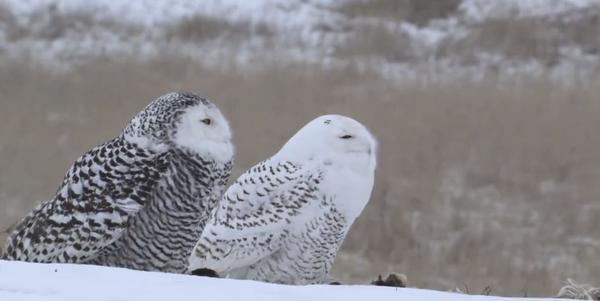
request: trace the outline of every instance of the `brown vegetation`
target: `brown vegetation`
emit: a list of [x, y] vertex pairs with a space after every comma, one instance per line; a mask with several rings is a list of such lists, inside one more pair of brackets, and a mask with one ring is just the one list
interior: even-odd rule
[[581, 284], [577, 283], [571, 279], [568, 279], [563, 287], [561, 288], [556, 297], [561, 298], [575, 299], [584, 300], [600, 300], [600, 288], [591, 286], [586, 284]]
[[432, 19], [446, 18], [456, 11], [461, 1], [457, 0], [432, 1], [414, 0], [376, 0], [366, 1], [356, 0], [354, 1], [346, 1], [339, 7], [339, 11], [344, 14], [351, 17], [368, 17], [388, 19], [405, 21], [415, 23], [419, 25], [424, 25]]
[[564, 54], [565, 48], [575, 46], [581, 48], [583, 52], [589, 55], [597, 55], [600, 51], [600, 19], [598, 15], [600, 7], [596, 7], [588, 10], [583, 10], [573, 14], [550, 17], [524, 17], [516, 18], [511, 16], [504, 18], [490, 19], [471, 27], [472, 31], [463, 38], [456, 40], [448, 40], [443, 43], [438, 53], [439, 57], [456, 56], [473, 59], [477, 53], [489, 53], [503, 56], [509, 59], [526, 61], [536, 59], [542, 60], [549, 67], [556, 65]]
[[351, 231], [334, 268], [336, 275], [344, 281], [366, 282], [378, 274], [401, 272], [407, 274], [414, 286], [447, 289], [467, 284], [476, 291], [491, 284], [495, 293], [513, 295], [551, 295], [565, 278], [594, 279], [599, 278], [597, 223], [600, 173], [600, 136], [595, 133], [600, 126], [599, 78], [589, 85], [566, 88], [541, 79], [499, 85], [493, 81], [444, 83], [391, 83], [376, 76], [351, 69], [328, 71], [309, 65], [266, 65], [257, 72], [209, 70], [188, 60], [164, 58], [153, 62], [99, 60], [82, 65], [67, 73], [58, 74], [21, 62], [7, 63], [0, 70], [0, 171], [0, 226], [4, 228], [14, 223], [39, 201], [52, 195], [68, 166], [79, 154], [118, 133], [130, 117], [155, 97], [171, 90], [191, 90], [213, 99], [230, 119], [234, 130], [237, 155], [236, 174], [273, 153], [304, 123], [320, 114], [333, 112], [350, 115], [365, 123], [380, 140], [380, 157], [376, 188], [368, 207]]
[[219, 38], [233, 40], [240, 40], [246, 37], [253, 36], [263, 36], [267, 37], [273, 34], [272, 30], [268, 25], [260, 23], [255, 24], [248, 22], [230, 22], [215, 18], [198, 15], [189, 17], [168, 27], [166, 33], [166, 38], [201, 43], [207, 40]]
[[[500, 83], [493, 76], [477, 81], [448, 80], [442, 83], [385, 80], [370, 71], [351, 67], [334, 69], [315, 65], [252, 61], [252, 68], [242, 69], [225, 57], [218, 71], [166, 51], [147, 62], [124, 56], [92, 59], [59, 74], [23, 60], [0, 60], [0, 231], [15, 223], [39, 201], [52, 196], [70, 163], [84, 151], [116, 135], [132, 116], [154, 98], [172, 90], [189, 90], [213, 99], [223, 110], [234, 130], [237, 157], [235, 175], [273, 153], [306, 122], [323, 113], [347, 114], [365, 123], [379, 139], [380, 147], [376, 186], [370, 203], [351, 231], [334, 265], [335, 276], [342, 281], [366, 283], [379, 274], [405, 273], [415, 287], [446, 289], [461, 287], [503, 295], [551, 296], [566, 278], [589, 280], [600, 278], [600, 243], [599, 230], [600, 195], [600, 76], [589, 78], [568, 87], [544, 78], [520, 78]], [[460, 58], [459, 63], [470, 64], [480, 53], [489, 52], [522, 62], [535, 57], [551, 66], [560, 60], [560, 48], [574, 43], [590, 55], [600, 50], [598, 9], [576, 15], [583, 21], [568, 23], [561, 15], [555, 19], [527, 18], [486, 20], [459, 40], [444, 40], [434, 56], [439, 59]], [[83, 36], [96, 27], [119, 33], [125, 41], [144, 30], [120, 24], [109, 18], [99, 19], [89, 12], [63, 14], [54, 10], [38, 12], [44, 26], [20, 26], [0, 2], [0, 26], [7, 28], [7, 42], [31, 39], [52, 39], [74, 33]], [[423, 55], [411, 47], [411, 38], [379, 23], [351, 23], [351, 38], [334, 49], [334, 56], [352, 61], [372, 56], [388, 62], [420, 62]], [[345, 16], [412, 22], [420, 25], [455, 12], [458, 1], [374, 0], [348, 2], [338, 9]], [[165, 45], [188, 42], [200, 44], [223, 37], [233, 44], [254, 35], [271, 38], [274, 29], [262, 24], [232, 23], [196, 16], [164, 28]]]

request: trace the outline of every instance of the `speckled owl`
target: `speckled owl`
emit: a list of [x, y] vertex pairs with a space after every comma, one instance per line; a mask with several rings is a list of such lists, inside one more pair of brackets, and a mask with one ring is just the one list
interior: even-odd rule
[[230, 175], [233, 153], [230, 129], [226, 120], [217, 107], [208, 100], [189, 93], [169, 93], [155, 100], [136, 116], [117, 137], [85, 153], [72, 165], [55, 195], [38, 206], [16, 226], [5, 246], [4, 259], [38, 262], [85, 263], [166, 272], [184, 272], [187, 267], [187, 260], [213, 208], [221, 196]]

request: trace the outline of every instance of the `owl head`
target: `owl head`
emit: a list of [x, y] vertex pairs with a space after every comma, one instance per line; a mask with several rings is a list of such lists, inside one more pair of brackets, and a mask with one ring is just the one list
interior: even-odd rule
[[193, 94], [185, 92], [174, 92], [162, 96], [154, 100], [142, 111], [135, 116], [124, 130], [123, 135], [128, 142], [135, 144], [139, 147], [158, 152], [164, 152], [170, 149], [178, 149], [187, 151], [211, 158], [218, 161], [225, 162], [231, 160], [233, 153], [232, 136], [229, 124], [217, 106], [208, 100]]
[[328, 165], [332, 164], [342, 168], [348, 168], [356, 170], [358, 172], [367, 172], [371, 173], [375, 170], [376, 164], [377, 143], [373, 135], [368, 131], [366, 127], [354, 119], [340, 115], [323, 115], [309, 122], [292, 137], [288, 141], [283, 147], [278, 154], [289, 160], [304, 161], [304, 162], [311, 161]]

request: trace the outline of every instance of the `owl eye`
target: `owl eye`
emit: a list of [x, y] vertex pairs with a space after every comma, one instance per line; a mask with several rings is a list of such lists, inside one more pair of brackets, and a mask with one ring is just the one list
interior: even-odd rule
[[210, 118], [206, 118], [202, 120], [201, 121], [201, 122], [207, 125], [209, 125], [213, 122], [212, 121]]
[[342, 139], [350, 139], [354, 137], [351, 135], [345, 135], [340, 137]]

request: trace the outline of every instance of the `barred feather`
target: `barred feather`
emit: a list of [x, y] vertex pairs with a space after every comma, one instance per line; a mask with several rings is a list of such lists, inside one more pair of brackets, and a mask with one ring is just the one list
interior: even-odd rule
[[[232, 158], [231, 135], [226, 121], [215, 106], [207, 100], [188, 93], [170, 93], [157, 99], [135, 117], [119, 137], [92, 149], [76, 160], [67, 173], [55, 196], [39, 205], [19, 223], [8, 239], [3, 256], [7, 259], [40, 262], [92, 263], [148, 270], [184, 272], [188, 256], [216, 200], [222, 192], [230, 174]], [[216, 119], [212, 126], [195, 125], [201, 121], [193, 119], [199, 116]]]

